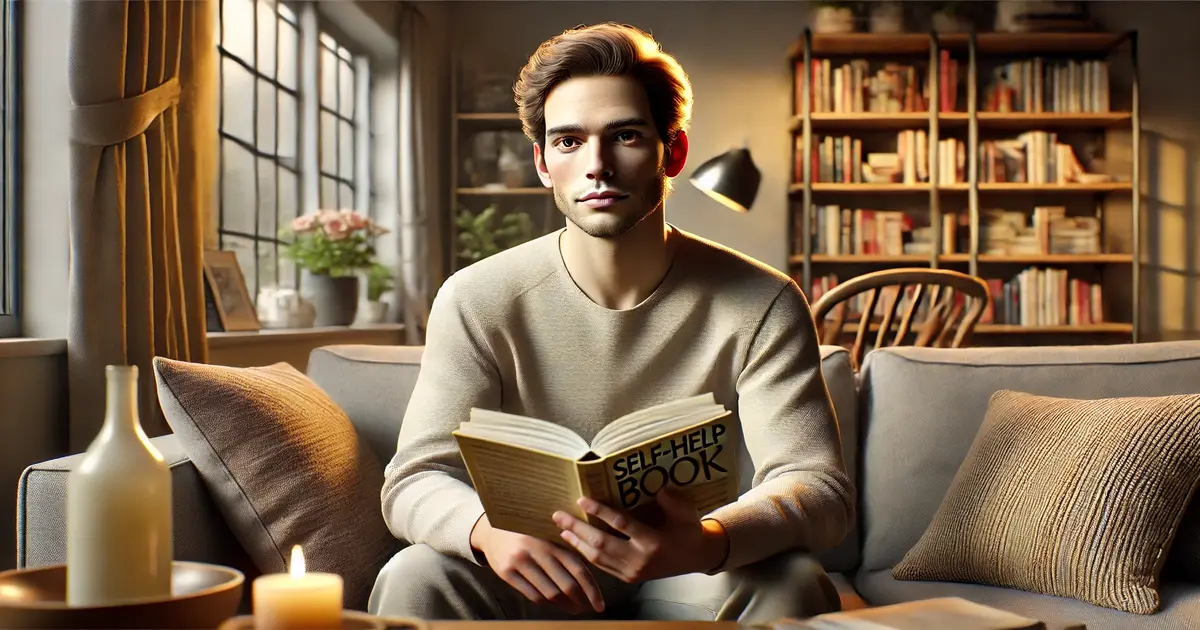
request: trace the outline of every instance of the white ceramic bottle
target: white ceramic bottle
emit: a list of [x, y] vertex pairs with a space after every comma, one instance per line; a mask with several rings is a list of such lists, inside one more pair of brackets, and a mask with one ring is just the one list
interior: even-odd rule
[[151, 443], [141, 427], [137, 404], [138, 367], [109, 365], [106, 369], [107, 388], [105, 421], [77, 467], [69, 473], [67, 487], [67, 567], [67, 602], [69, 606], [102, 605], [171, 596], [173, 548], [171, 485], [170, 473], [162, 455]]

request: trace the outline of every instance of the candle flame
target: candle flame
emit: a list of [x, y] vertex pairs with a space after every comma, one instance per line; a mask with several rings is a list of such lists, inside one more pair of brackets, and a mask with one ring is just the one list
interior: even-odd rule
[[290, 571], [291, 577], [300, 577], [304, 575], [306, 571], [305, 562], [301, 547], [300, 545], [295, 545], [292, 549]]

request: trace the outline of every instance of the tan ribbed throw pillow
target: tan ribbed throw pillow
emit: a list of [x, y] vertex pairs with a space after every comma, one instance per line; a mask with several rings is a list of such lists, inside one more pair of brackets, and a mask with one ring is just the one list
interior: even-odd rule
[[991, 397], [987, 416], [930, 526], [891, 573], [897, 580], [934, 580], [978, 583], [1067, 597], [1130, 613], [1149, 614], [1159, 609], [1158, 579], [1168, 547], [1200, 477], [1200, 395], [1073, 400], [1000, 390]]
[[349, 417], [311, 380], [287, 363], [244, 368], [189, 363], [158, 357], [152, 360], [163, 414], [209, 490], [228, 525], [261, 571], [272, 573], [286, 571], [293, 545], [302, 545], [307, 570], [339, 573], [344, 579], [344, 605], [350, 609], [364, 610], [377, 573], [399, 547], [383, 520], [380, 495], [383, 478], [382, 467], [366, 445], [361, 443]]

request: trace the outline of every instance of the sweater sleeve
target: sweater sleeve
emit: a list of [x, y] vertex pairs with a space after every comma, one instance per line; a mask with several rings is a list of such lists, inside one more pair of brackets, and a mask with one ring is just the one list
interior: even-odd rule
[[487, 347], [470, 317], [470, 305], [464, 302], [455, 278], [451, 276], [441, 287], [431, 307], [420, 371], [400, 428], [396, 452], [386, 468], [382, 494], [383, 517], [393, 535], [412, 544], [423, 543], [443, 554], [479, 563], [469, 541], [471, 530], [485, 511], [467, 473], [452, 432], [468, 418], [471, 407], [498, 408], [501, 391], [499, 375]]
[[818, 337], [807, 301], [793, 280], [786, 283], [765, 314], [751, 340], [744, 367], [737, 380], [738, 414], [742, 425], [743, 441], [755, 468], [752, 487], [737, 500], [704, 517], [717, 520], [726, 530], [729, 544], [727, 558], [713, 573], [733, 569], [790, 549], [817, 551], [837, 545], [846, 535], [854, 510], [853, 489], [845, 470], [836, 418], [821, 366]]

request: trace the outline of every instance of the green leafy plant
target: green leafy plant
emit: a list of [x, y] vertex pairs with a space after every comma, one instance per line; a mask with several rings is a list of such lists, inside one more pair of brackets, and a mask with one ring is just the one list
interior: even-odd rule
[[467, 262], [476, 262], [528, 240], [532, 237], [532, 221], [528, 214], [521, 212], [500, 216], [497, 226], [497, 211], [495, 205], [490, 205], [476, 215], [462, 207], [457, 217], [459, 256]]
[[393, 276], [389, 268], [379, 263], [375, 263], [369, 269], [367, 275], [367, 296], [369, 301], [378, 301], [384, 292], [394, 289]]
[[346, 276], [368, 269], [377, 264], [373, 238], [388, 231], [360, 213], [350, 210], [323, 210], [313, 214], [296, 218], [288, 229], [281, 232], [282, 241], [292, 241], [281, 250], [284, 256], [294, 261], [300, 267], [316, 275]]

